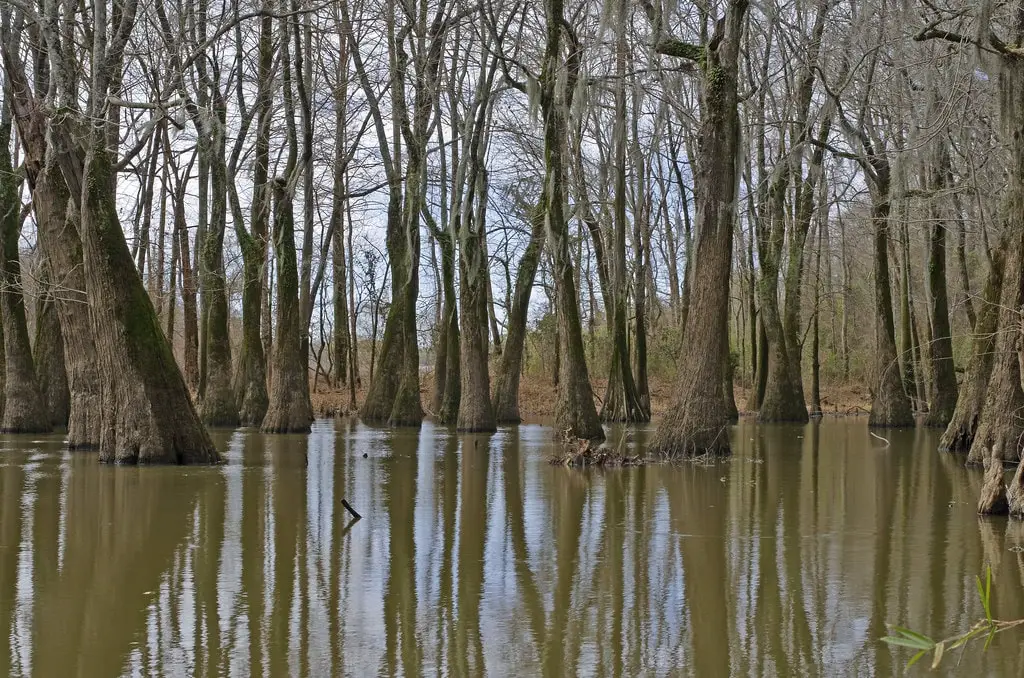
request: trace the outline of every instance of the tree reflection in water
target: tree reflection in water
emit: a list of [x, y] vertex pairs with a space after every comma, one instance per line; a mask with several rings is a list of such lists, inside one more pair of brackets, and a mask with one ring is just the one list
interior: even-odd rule
[[[979, 616], [972, 577], [992, 562], [998, 615], [1021, 615], [1024, 530], [1016, 523], [975, 518], [973, 502], [980, 479], [952, 458], [934, 453], [933, 431], [892, 432], [887, 449], [868, 436], [861, 421], [828, 420], [797, 427], [742, 424], [734, 430], [734, 458], [711, 466], [687, 465], [580, 471], [547, 465], [551, 430], [526, 424], [489, 435], [463, 435], [427, 424], [419, 431], [373, 429], [349, 421], [317, 422], [311, 436], [265, 436], [250, 430], [222, 434], [217, 442], [229, 461], [219, 468], [119, 468], [96, 465], [91, 455], [65, 452], [57, 439], [6, 438], [0, 462], [0, 675], [109, 676], [128, 674], [228, 676], [466, 675], [896, 675], [908, 657], [876, 641], [886, 622], [898, 621], [940, 638]], [[989, 653], [967, 653], [960, 670], [985, 675], [1013, 675], [1021, 659], [1018, 638], [997, 639]], [[611, 442], [642, 451], [647, 431], [614, 429]], [[365, 517], [353, 524], [339, 501], [350, 500]]]

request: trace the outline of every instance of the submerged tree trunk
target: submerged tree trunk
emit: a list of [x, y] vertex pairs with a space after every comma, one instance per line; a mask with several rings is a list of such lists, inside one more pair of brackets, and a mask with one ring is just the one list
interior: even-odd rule
[[19, 243], [21, 224], [20, 176], [13, 171], [10, 144], [12, 125], [12, 111], [7, 100], [0, 122], [0, 309], [3, 323], [4, 383], [4, 407], [0, 431], [16, 433], [49, 432], [52, 428], [51, 418], [40, 391], [28, 333], [22, 288]]
[[[531, 216], [532, 226], [529, 242], [520, 260], [517, 272], [513, 300], [507, 324], [508, 330], [505, 345], [497, 371], [493, 393], [493, 403], [497, 423], [520, 423], [519, 389], [526, 335], [527, 317], [531, 295], [545, 238], [545, 222], [543, 213], [537, 208]], [[545, 203], [545, 198], [542, 194], [540, 202], [541, 208]]]
[[555, 410], [556, 433], [569, 438], [603, 440], [605, 435], [597, 414], [586, 364], [576, 287], [569, 243], [568, 224], [564, 213], [565, 205], [564, 188], [565, 183], [564, 152], [567, 128], [566, 113], [568, 93], [573, 91], [560, 76], [562, 57], [561, 37], [564, 19], [564, 0], [545, 0], [546, 40], [542, 71], [540, 96], [544, 127], [545, 184], [544, 190], [546, 231], [552, 257], [560, 363]]
[[306, 356], [302, 349], [301, 320], [299, 301], [299, 285], [294, 236], [293, 196], [286, 180], [279, 177], [273, 181], [274, 241], [277, 275], [276, 298], [276, 322], [272, 361], [272, 371], [268, 410], [261, 426], [262, 431], [272, 433], [309, 432], [313, 419]]
[[[1003, 281], [1008, 241], [1002, 238], [994, 253], [992, 264], [983, 293], [982, 303], [974, 328], [972, 352], [960, 389], [953, 415], [940, 441], [939, 449], [954, 452], [968, 452], [972, 447], [985, 400], [995, 357], [994, 352], [1000, 314], [999, 304]], [[968, 462], [981, 464], [984, 460], [979, 456]]]
[[[703, 73], [700, 150], [696, 187], [698, 209], [691, 306], [685, 331], [686, 343], [680, 362], [678, 381], [671, 403], [652, 440], [652, 452], [674, 458], [706, 454], [725, 455], [731, 452], [728, 428], [730, 413], [723, 382], [727, 361], [725, 336], [728, 322], [728, 297], [737, 186], [740, 133], [737, 97], [737, 77], [740, 46], [748, 4], [746, 0], [732, 0], [709, 45], [699, 48]], [[670, 40], [661, 39], [659, 51], [693, 59], [693, 48]]]

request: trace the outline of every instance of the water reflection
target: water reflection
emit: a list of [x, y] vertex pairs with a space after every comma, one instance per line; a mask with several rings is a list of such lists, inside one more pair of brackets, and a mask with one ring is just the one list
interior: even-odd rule
[[[887, 443], [868, 436], [863, 420], [833, 420], [801, 427], [742, 424], [734, 430], [737, 453], [731, 461], [707, 466], [655, 466], [606, 472], [569, 470], [545, 464], [550, 430], [524, 425], [489, 435], [463, 435], [427, 425], [418, 433], [372, 429], [350, 422], [317, 422], [311, 436], [264, 436], [248, 430], [219, 435], [229, 463], [214, 469], [111, 468], [63, 450], [58, 439], [3, 438], [0, 454], [0, 675], [80, 676], [157, 675], [389, 676], [900, 675], [908, 657], [876, 641], [888, 622], [902, 621], [938, 637], [966, 627], [980, 614], [973, 577], [993, 563], [997, 616], [1024, 616], [1024, 525], [976, 518], [973, 501], [981, 479], [949, 456], [937, 454], [932, 431], [891, 432]], [[958, 670], [979, 675], [1014, 675], [1024, 661], [1021, 637], [998, 638], [989, 652], [967, 651]], [[613, 430], [611, 441], [634, 453], [643, 449], [648, 431]], [[346, 497], [366, 517], [354, 523], [339, 502]]]

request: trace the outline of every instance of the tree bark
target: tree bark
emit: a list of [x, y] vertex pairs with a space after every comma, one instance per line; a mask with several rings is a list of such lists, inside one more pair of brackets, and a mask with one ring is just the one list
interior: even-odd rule
[[182, 179], [176, 192], [173, 205], [175, 233], [177, 243], [180, 274], [183, 320], [183, 369], [185, 382], [191, 392], [196, 392], [199, 384], [199, 364], [197, 290], [195, 276], [192, 265], [185, 209], [185, 191], [188, 183]]
[[203, 308], [205, 340], [205, 372], [199, 410], [201, 421], [210, 426], [237, 426], [239, 422], [238, 406], [232, 387], [231, 349], [229, 331], [229, 311], [224, 264], [224, 238], [227, 225], [227, 178], [225, 134], [226, 105], [217, 92], [215, 96], [216, 119], [209, 123], [210, 130], [199, 130], [208, 138], [201, 143], [209, 149], [211, 177], [211, 214], [207, 232], [202, 243], [202, 264]]
[[556, 317], [559, 341], [560, 368], [555, 409], [556, 433], [567, 438], [604, 440], [605, 434], [597, 414], [585, 358], [577, 294], [569, 244], [568, 224], [565, 215], [565, 172], [564, 161], [567, 127], [565, 106], [571, 87], [560, 81], [564, 4], [563, 0], [545, 0], [546, 40], [542, 69], [540, 97], [544, 128], [545, 185], [544, 191], [546, 232], [553, 263]]
[[51, 417], [40, 391], [28, 333], [22, 288], [19, 243], [22, 222], [20, 192], [21, 178], [13, 171], [10, 147], [13, 114], [9, 99], [5, 104], [0, 123], [0, 286], [0, 308], [2, 312], [4, 367], [4, 407], [0, 430], [13, 433], [28, 433], [52, 431]]
[[[972, 447], [985, 401], [995, 357], [995, 345], [1000, 313], [999, 303], [1003, 282], [1008, 241], [1004, 237], [995, 249], [992, 265], [986, 282], [981, 305], [974, 328], [972, 352], [960, 389], [953, 415], [940, 441], [939, 449], [954, 452], [968, 452]], [[979, 464], [984, 461], [980, 456], [970, 461]]]
[[[475, 175], [474, 185], [467, 188], [467, 207], [463, 212], [459, 242], [460, 280], [460, 355], [461, 393], [457, 421], [458, 431], [483, 432], [496, 430], [495, 413], [491, 402], [488, 360], [488, 327], [487, 254], [484, 241], [487, 187], [486, 172], [479, 165], [470, 171], [471, 178]], [[482, 163], [482, 158], [476, 158], [471, 164]], [[480, 150], [470, 149], [471, 154]]]
[[[260, 426], [268, 410], [266, 355], [262, 338], [262, 320], [267, 242], [271, 208], [271, 195], [269, 183], [269, 140], [271, 132], [273, 93], [272, 73], [274, 56], [272, 19], [268, 16], [261, 20], [257, 71], [258, 85], [255, 116], [257, 120], [253, 170], [253, 197], [249, 232], [237, 218], [235, 230], [243, 261], [242, 298], [242, 333], [233, 385], [240, 423], [245, 426]], [[264, 7], [269, 8], [269, 2], [265, 1]]]
[[41, 396], [50, 417], [51, 424], [55, 427], [64, 427], [68, 425], [71, 407], [68, 373], [65, 364], [64, 341], [57, 309], [58, 301], [49, 287], [52, 283], [47, 270], [44, 277], [44, 285], [47, 289], [40, 290], [36, 303], [36, 320], [33, 356], [37, 371]]
[[436, 233], [441, 252], [441, 269], [443, 292], [443, 306], [441, 316], [441, 325], [434, 371], [435, 379], [432, 408], [439, 423], [446, 424], [454, 423], [457, 419], [461, 395], [461, 383], [460, 346], [461, 342], [457, 292], [455, 286], [455, 251], [451, 234], [446, 231]]
[[114, 160], [93, 129], [81, 181], [81, 228], [86, 289], [91, 308], [92, 325], [103, 379], [102, 423], [99, 454], [102, 461], [122, 463], [213, 463], [221, 460], [196, 412], [168, 341], [161, 330], [151, 302], [133, 264], [116, 212]]
[[298, 273], [294, 237], [294, 218], [293, 195], [286, 179], [278, 178], [273, 181], [274, 242], [277, 276], [276, 299], [276, 330], [274, 338], [269, 406], [260, 430], [270, 433], [309, 432], [313, 417], [309, 388], [307, 357], [302, 347]]
[[[612, 134], [615, 167], [612, 246], [609, 261], [610, 282], [609, 295], [611, 307], [605, 310], [610, 313], [611, 353], [606, 393], [600, 414], [602, 420], [608, 422], [636, 422], [649, 420], [649, 414], [640, 399], [631, 364], [628, 339], [626, 248], [626, 144], [626, 35], [628, 16], [626, 2], [619, 0], [617, 4], [616, 50], [615, 116]], [[634, 210], [634, 221], [638, 217]]]
[[[933, 199], [929, 238], [928, 280], [930, 295], [930, 319], [933, 337], [930, 343], [931, 373], [928, 414], [924, 425], [932, 427], [946, 427], [952, 419], [958, 403], [958, 388], [954, 366], [948, 298], [947, 275], [946, 270], [947, 224]], [[949, 175], [948, 166], [950, 162], [949, 153], [944, 139], [939, 139], [938, 161], [931, 169], [931, 181], [934, 191], [945, 191], [948, 187], [946, 180]]]
[[[67, 186], [59, 169], [45, 159], [46, 145], [42, 135], [42, 117], [25, 122], [22, 135], [28, 154], [26, 161], [36, 217], [39, 246], [47, 266], [60, 290], [56, 305], [60, 325], [70, 398], [70, 410], [67, 425], [67, 444], [70, 449], [88, 449], [99, 447], [103, 422], [102, 384], [86, 292], [83, 264], [83, 254], [76, 214], [70, 208]], [[29, 124], [39, 132], [38, 136], [25, 134]]]
[[878, 181], [873, 184], [872, 220], [874, 228], [873, 238], [876, 338], [874, 395], [869, 420], [870, 427], [907, 427], [915, 425], [908, 397], [904, 389], [897, 357], [888, 250], [890, 223], [889, 171], [887, 162], [883, 160], [876, 163], [875, 172]]
[[[493, 403], [497, 423], [521, 423], [519, 404], [519, 389], [526, 335], [526, 326], [530, 299], [546, 235], [544, 213], [539, 209], [534, 209], [531, 218], [532, 225], [529, 242], [519, 262], [513, 299], [507, 325], [508, 329], [505, 345], [498, 368], [493, 391]], [[546, 199], [543, 195], [539, 203], [542, 209]]]
[[[761, 258], [761, 277], [758, 283], [760, 315], [767, 339], [766, 356], [768, 365], [765, 387], [760, 404], [758, 419], [762, 422], [785, 422], [806, 423], [808, 419], [798, 362], [794, 362], [789, 348], [778, 299], [779, 269], [786, 232], [785, 195], [789, 175], [784, 170], [767, 193], [768, 206], [758, 220], [769, 222], [758, 229], [759, 251]], [[798, 286], [801, 274], [788, 274], [787, 279], [796, 276]], [[802, 244], [795, 255], [803, 256]], [[787, 288], [787, 300], [792, 292]]]
[[727, 361], [725, 336], [728, 322], [728, 292], [731, 266], [740, 136], [737, 95], [737, 79], [739, 52], [748, 4], [746, 0], [730, 0], [725, 15], [708, 46], [702, 48], [703, 74], [699, 162], [696, 179], [697, 233], [692, 276], [692, 298], [685, 334], [687, 345], [681, 357], [676, 389], [669, 410], [658, 427], [651, 444], [651, 452], [673, 458], [703, 455], [727, 455], [731, 451], [728, 427], [730, 414], [723, 382]]
[[[1021, 442], [1024, 438], [1024, 420], [1020, 417], [1024, 409], [1024, 393], [1021, 386], [1021, 374], [1018, 352], [1020, 345], [1020, 309], [1024, 303], [1024, 269], [1021, 258], [1024, 251], [1024, 224], [1017, 225], [1019, 217], [1012, 217], [1008, 226], [1010, 241], [1002, 289], [999, 313], [999, 331], [996, 336], [992, 372], [986, 387], [986, 395], [977, 430], [968, 455], [968, 463], [979, 463], [990, 457], [996, 460], [1015, 462], [1019, 460]], [[1021, 186], [1011, 188], [1012, 197], [1009, 204], [1018, 209], [1024, 202], [1024, 181]], [[1024, 161], [1020, 167], [1024, 171]]]
[[[345, 245], [345, 168], [342, 159], [345, 153], [344, 107], [347, 99], [339, 94], [335, 99], [338, 109], [335, 128], [335, 151], [337, 158], [335, 166], [334, 191], [331, 219], [334, 224], [331, 252], [333, 267], [333, 296], [334, 318], [333, 333], [334, 377], [338, 389], [344, 386], [353, 375], [349, 369], [350, 351], [349, 310], [347, 293], [347, 263]], [[345, 44], [342, 40], [342, 49], [344, 53]]]

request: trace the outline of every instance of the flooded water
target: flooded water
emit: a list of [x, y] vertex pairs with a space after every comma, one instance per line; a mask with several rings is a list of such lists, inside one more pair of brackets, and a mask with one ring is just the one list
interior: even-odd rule
[[[899, 622], [938, 637], [966, 629], [982, 614], [973, 578], [992, 563], [996, 616], [1024, 617], [1024, 526], [1003, 520], [979, 520], [973, 509], [981, 475], [936, 452], [937, 432], [889, 432], [890, 448], [868, 435], [864, 418], [793, 427], [742, 424], [734, 430], [735, 457], [712, 466], [655, 466], [611, 471], [578, 471], [547, 465], [551, 429], [525, 425], [490, 436], [460, 435], [427, 425], [417, 434], [374, 429], [347, 422], [317, 422], [311, 436], [265, 436], [246, 430], [217, 436], [228, 463], [215, 469], [101, 467], [91, 455], [65, 452], [58, 438], [5, 437], [0, 452], [0, 676], [419, 676], [837, 676], [902, 675], [908, 655], [879, 643], [887, 622]], [[1024, 633], [1010, 631], [983, 654], [979, 644], [943, 667], [965, 676], [1015, 676], [1024, 668]], [[614, 433], [624, 447], [642, 448], [647, 430]], [[340, 500], [347, 499], [365, 518], [352, 523]]]

